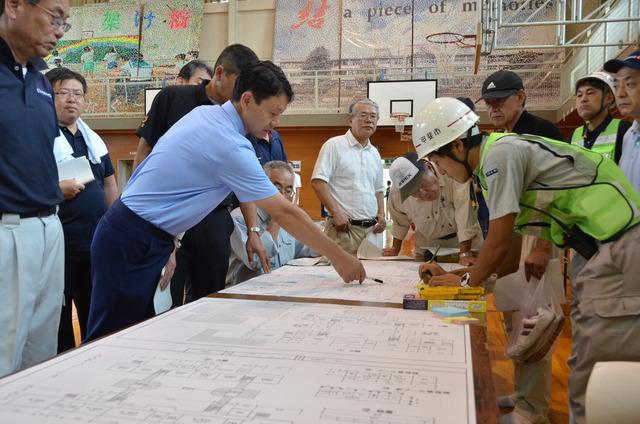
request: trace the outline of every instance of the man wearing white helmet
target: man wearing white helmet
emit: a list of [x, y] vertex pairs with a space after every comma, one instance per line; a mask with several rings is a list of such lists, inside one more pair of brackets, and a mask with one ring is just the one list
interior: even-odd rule
[[482, 242], [481, 229], [471, 203], [469, 182], [460, 184], [447, 177], [438, 175], [432, 165], [425, 161], [419, 160], [416, 153], [410, 152], [394, 160], [389, 170], [389, 174], [393, 183], [388, 200], [388, 208], [394, 224], [392, 228], [393, 240], [392, 246], [383, 250], [383, 256], [398, 256], [404, 238], [408, 232], [411, 223], [415, 223], [414, 254], [417, 260], [423, 260], [425, 251], [428, 246], [459, 247], [460, 263], [467, 265], [473, 264], [472, 248], [478, 249]]
[[571, 142], [600, 153], [618, 163], [621, 155], [622, 142], [624, 135], [631, 125], [626, 121], [614, 118], [610, 115], [610, 110], [615, 106], [614, 87], [613, 77], [606, 72], [598, 71], [577, 80], [575, 87], [576, 103], [576, 113], [586, 122], [581, 126], [575, 129], [571, 138]]
[[[528, 112], [525, 107], [527, 95], [522, 78], [515, 72], [503, 69], [495, 72], [487, 77], [483, 83], [481, 91], [481, 98], [485, 103], [489, 118], [498, 131], [520, 134], [530, 134], [563, 141], [562, 135], [552, 122]], [[514, 392], [508, 396], [499, 396], [498, 401], [499, 407], [514, 408], [510, 414], [502, 418], [502, 422], [523, 421], [519, 417], [528, 416], [527, 423], [545, 422], [551, 403], [552, 362], [550, 357], [546, 356], [539, 361], [525, 364], [514, 362]], [[546, 274], [550, 259], [561, 255], [560, 249], [554, 249], [551, 243], [542, 239], [524, 235], [520, 258], [526, 274], [540, 279]], [[505, 314], [505, 328], [514, 328], [512, 314]], [[559, 273], [560, 269], [548, 269], [550, 273]]]
[[572, 422], [581, 424], [585, 422], [584, 402], [586, 387], [593, 365], [598, 361], [640, 361], [640, 262], [640, 197], [614, 162], [595, 152], [558, 141], [531, 135], [494, 133], [487, 137], [470, 135], [479, 117], [466, 106], [452, 97], [433, 100], [417, 117], [413, 129], [414, 144], [420, 157], [428, 157], [444, 173], [461, 183], [467, 181], [475, 171], [486, 194], [491, 219], [489, 232], [474, 266], [449, 274], [436, 264], [422, 264], [421, 272], [429, 271], [433, 275], [428, 284], [455, 286], [477, 286], [494, 272], [503, 275], [516, 270], [520, 249], [520, 240], [513, 232], [528, 233], [552, 242], [559, 247], [571, 247], [577, 252], [573, 264], [575, 277], [572, 281], [574, 300], [572, 307], [573, 367], [569, 381]]

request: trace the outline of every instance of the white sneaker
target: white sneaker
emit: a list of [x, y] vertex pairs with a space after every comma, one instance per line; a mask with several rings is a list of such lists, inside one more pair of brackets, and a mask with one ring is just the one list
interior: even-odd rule
[[563, 316], [545, 308], [538, 308], [536, 315], [523, 320], [524, 325], [514, 344], [507, 349], [506, 355], [516, 362], [523, 363], [528, 363], [537, 362], [545, 356], [562, 330], [564, 320]]

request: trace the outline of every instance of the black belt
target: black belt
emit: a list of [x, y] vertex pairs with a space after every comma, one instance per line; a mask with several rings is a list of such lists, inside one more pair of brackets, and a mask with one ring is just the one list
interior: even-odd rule
[[354, 219], [349, 219], [349, 221], [351, 225], [360, 226], [366, 228], [373, 226], [377, 224], [377, 220], [375, 219], [362, 219], [358, 220]]
[[[56, 206], [51, 206], [53, 207], [32, 212], [16, 214], [22, 219], [31, 218], [36, 218], [34, 217], [41, 218], [51, 216], [57, 212]], [[0, 215], [1, 215], [5, 213], [0, 213]], [[12, 213], [8, 213], [6, 214], [10, 214]]]
[[441, 240], [449, 240], [455, 238], [457, 235], [458, 234], [454, 232], [444, 236], [438, 238]]

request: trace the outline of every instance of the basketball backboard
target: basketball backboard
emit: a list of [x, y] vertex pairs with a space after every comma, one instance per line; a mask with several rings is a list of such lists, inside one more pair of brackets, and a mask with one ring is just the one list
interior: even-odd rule
[[398, 81], [367, 81], [367, 97], [377, 103], [379, 107], [379, 116], [378, 126], [393, 126], [397, 123], [391, 118], [391, 114], [403, 112], [410, 114], [405, 120], [404, 124], [409, 126], [413, 124], [413, 117], [418, 113], [432, 100], [436, 98], [437, 94], [437, 80], [400, 80]]
[[148, 114], [151, 107], [154, 99], [157, 94], [161, 91], [161, 88], [145, 88], [145, 97], [144, 101], [145, 111], [145, 115], [147, 115]]

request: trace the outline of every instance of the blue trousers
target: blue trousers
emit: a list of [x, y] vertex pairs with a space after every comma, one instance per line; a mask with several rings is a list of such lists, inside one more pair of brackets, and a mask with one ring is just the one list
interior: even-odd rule
[[162, 270], [174, 247], [173, 236], [160, 229], [137, 215], [125, 206], [121, 201], [117, 200], [101, 219], [95, 231], [91, 247], [92, 277], [92, 286], [91, 301], [85, 341], [89, 341], [119, 330], [153, 316], [153, 298]]

